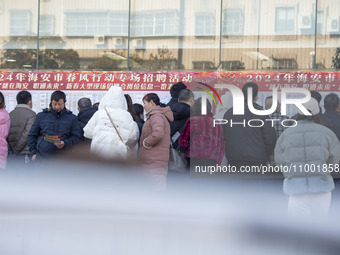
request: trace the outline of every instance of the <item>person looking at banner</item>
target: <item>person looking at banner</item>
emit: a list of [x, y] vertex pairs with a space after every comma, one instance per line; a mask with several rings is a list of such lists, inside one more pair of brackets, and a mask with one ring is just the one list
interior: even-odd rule
[[194, 95], [192, 91], [187, 89], [182, 89], [179, 93], [178, 102], [172, 106], [172, 110], [174, 117], [174, 121], [170, 124], [171, 130], [171, 138], [173, 147], [176, 148], [178, 147], [178, 140], [179, 136], [183, 133], [184, 127], [187, 121], [190, 117], [191, 109], [191, 107], [193, 107], [195, 101], [194, 99]]
[[182, 81], [171, 86], [170, 91], [171, 99], [166, 106], [169, 106], [173, 112], [173, 108], [177, 103], [178, 105], [178, 100], [180, 91], [187, 88], [187, 87]]
[[142, 131], [144, 123], [145, 123], [144, 118], [144, 109], [142, 105], [137, 103], [133, 104], [135, 112], [137, 116], [137, 123], [139, 130], [139, 140], [142, 132]]
[[128, 141], [127, 144], [131, 149], [133, 153], [133, 155], [137, 157], [138, 153], [139, 144], [138, 143], [140, 136], [140, 134], [138, 124], [137, 115], [134, 108], [131, 96], [127, 94], [124, 94], [127, 104], [127, 110], [131, 115], [132, 119], [133, 118], [135, 129], [135, 138]]
[[193, 108], [193, 116], [188, 119], [185, 125], [184, 130], [179, 138], [179, 145], [185, 149], [185, 157], [187, 160], [187, 168], [194, 171], [196, 167], [204, 167], [205, 169], [211, 166], [215, 166], [221, 163], [225, 153], [225, 141], [222, 127], [219, 125], [214, 126], [213, 123], [214, 118], [211, 109], [211, 105], [209, 101], [206, 102], [206, 109], [207, 115], [202, 115], [201, 111], [202, 107], [202, 98], [198, 98], [195, 102]]
[[9, 132], [10, 126], [10, 117], [8, 113], [5, 108], [5, 99], [2, 93], [0, 91], [0, 168], [2, 169], [6, 169], [8, 150], [7, 146], [7, 142], [6, 140]]
[[340, 114], [339, 116], [340, 108], [340, 99], [338, 95], [334, 93], [329, 93], [324, 99], [324, 105], [325, 111], [323, 115], [323, 116], [329, 120], [331, 124], [330, 125], [331, 130], [335, 133], [339, 141], [340, 141]]
[[45, 109], [37, 115], [36, 119], [29, 133], [29, 139], [28, 143], [33, 162], [38, 158], [42, 158], [42, 159], [50, 157], [58, 153], [59, 151], [64, 150], [79, 142], [81, 138], [81, 132], [77, 117], [69, 110], [65, 107], [66, 99], [66, 94], [60, 90], [52, 92], [51, 101], [49, 107]]
[[[266, 165], [268, 156], [272, 154], [275, 148], [276, 138], [275, 128], [267, 121], [264, 119], [270, 119], [269, 115], [263, 116], [256, 115], [250, 111], [247, 103], [248, 93], [249, 89], [252, 93], [253, 105], [256, 110], [263, 110], [261, 106], [256, 103], [258, 98], [258, 85], [254, 83], [250, 82], [244, 85], [242, 89], [244, 96], [244, 115], [234, 115], [233, 110], [234, 107], [230, 108], [225, 114], [223, 119], [227, 120], [229, 124], [230, 122], [237, 123], [234, 125], [223, 125], [223, 128], [225, 140], [225, 154], [228, 161], [229, 165], [234, 166], [238, 169], [244, 166], [257, 166]], [[260, 127], [252, 127], [248, 125], [244, 125], [239, 123], [247, 123], [253, 119], [262, 121], [265, 124]], [[251, 172], [250, 176], [254, 175]]]
[[135, 158], [131, 150], [138, 140], [138, 128], [131, 115], [128, 111], [127, 103], [121, 88], [114, 86], [109, 89], [101, 100], [99, 105], [99, 109], [93, 116], [84, 128], [84, 136], [92, 140], [91, 143], [91, 152], [97, 156], [104, 159], [117, 161], [117, 163], [124, 162], [128, 159], [132, 162]]
[[168, 171], [168, 167], [170, 148], [170, 124], [173, 120], [173, 114], [170, 107], [161, 107], [160, 100], [157, 94], [153, 93], [148, 93], [143, 98], [144, 108], [146, 112], [146, 121], [143, 128], [140, 140], [139, 159], [140, 163], [148, 175], [151, 183], [156, 190], [165, 190], [166, 186], [166, 179]]
[[286, 166], [288, 171], [283, 171], [284, 177], [283, 190], [285, 194], [289, 195], [288, 208], [289, 215], [296, 216], [322, 216], [326, 215], [330, 206], [331, 198], [331, 193], [334, 188], [334, 182], [331, 174], [333, 169], [339, 168], [340, 154], [340, 144], [334, 132], [322, 125], [321, 119], [319, 113], [320, 109], [316, 99], [312, 98], [308, 102], [303, 105], [313, 116], [305, 116], [300, 109], [297, 117], [298, 125], [293, 128], [288, 128], [282, 133], [277, 141], [274, 153], [275, 161], [276, 165]]
[[88, 98], [82, 98], [78, 100], [78, 110], [79, 112], [77, 116], [78, 120], [78, 122], [81, 128], [80, 130], [82, 135], [81, 140], [84, 142], [82, 143], [90, 144], [91, 140], [84, 137], [84, 132], [83, 130], [86, 125], [98, 109], [92, 107], [92, 103], [90, 99]]
[[29, 153], [28, 142], [28, 135], [33, 124], [36, 118], [36, 113], [32, 109], [32, 96], [30, 92], [26, 91], [21, 91], [16, 95], [17, 104], [14, 110], [10, 112], [11, 123], [9, 132], [8, 137], [8, 150], [9, 154], [8, 158], [9, 162], [15, 162], [15, 165], [25, 165], [29, 163], [29, 159], [28, 157]]

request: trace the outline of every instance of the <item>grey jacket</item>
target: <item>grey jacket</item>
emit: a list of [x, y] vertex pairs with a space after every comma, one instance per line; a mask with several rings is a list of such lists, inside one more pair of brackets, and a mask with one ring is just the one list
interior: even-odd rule
[[324, 164], [339, 164], [340, 158], [340, 144], [335, 134], [329, 129], [323, 126], [308, 120], [301, 120], [296, 127], [290, 127], [283, 132], [277, 141], [274, 153], [275, 161], [276, 165], [283, 165], [287, 167], [283, 173], [285, 178], [283, 188], [285, 193], [289, 195], [294, 195], [312, 193], [325, 193], [334, 190], [334, 183], [331, 174], [331, 167], [328, 167]]
[[31, 128], [36, 118], [36, 114], [30, 107], [25, 104], [18, 104], [13, 111], [10, 112], [10, 119], [11, 123], [9, 132], [7, 140], [8, 140], [8, 144], [9, 148], [13, 150], [15, 154], [29, 154], [28, 141], [28, 135]]

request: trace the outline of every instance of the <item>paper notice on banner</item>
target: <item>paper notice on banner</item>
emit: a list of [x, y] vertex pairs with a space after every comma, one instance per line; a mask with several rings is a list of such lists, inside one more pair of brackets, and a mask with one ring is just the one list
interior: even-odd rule
[[43, 135], [43, 139], [48, 142], [55, 143], [60, 143], [61, 141], [61, 135]]

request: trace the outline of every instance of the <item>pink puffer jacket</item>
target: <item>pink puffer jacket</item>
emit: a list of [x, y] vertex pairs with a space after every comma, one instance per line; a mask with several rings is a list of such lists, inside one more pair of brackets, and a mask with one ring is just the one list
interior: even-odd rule
[[173, 114], [170, 107], [163, 107], [157, 106], [152, 109], [146, 114], [147, 118], [146, 122], [144, 124], [141, 135], [140, 140], [139, 158], [141, 166], [148, 168], [149, 171], [158, 174], [166, 175], [168, 171], [169, 152], [170, 144], [170, 124], [173, 120]]
[[5, 169], [6, 167], [8, 151], [8, 145], [6, 140], [9, 132], [10, 126], [10, 118], [8, 112], [5, 110], [7, 109], [0, 109], [0, 168]]

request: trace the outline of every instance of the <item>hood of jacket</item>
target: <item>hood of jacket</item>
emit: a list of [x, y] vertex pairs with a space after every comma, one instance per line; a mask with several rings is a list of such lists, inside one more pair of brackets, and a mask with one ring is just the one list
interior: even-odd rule
[[123, 93], [122, 89], [120, 87], [114, 86], [109, 89], [100, 102], [99, 106], [99, 110], [104, 109], [106, 108], [104, 107], [111, 108], [116, 108], [124, 110], [127, 110], [127, 105], [126, 100]]
[[9, 121], [9, 116], [8, 112], [4, 109], [0, 109], [0, 125], [2, 125]]
[[164, 107], [156, 106], [148, 112], [146, 113], [146, 117], [149, 118], [153, 115], [156, 114], [162, 114], [167, 118], [169, 122], [172, 122], [174, 119], [173, 114], [170, 107]]

